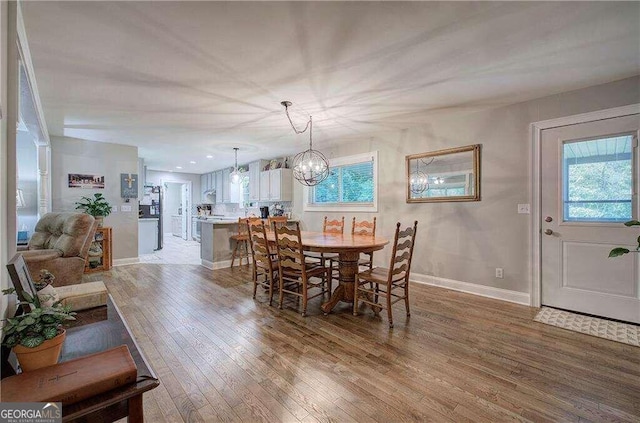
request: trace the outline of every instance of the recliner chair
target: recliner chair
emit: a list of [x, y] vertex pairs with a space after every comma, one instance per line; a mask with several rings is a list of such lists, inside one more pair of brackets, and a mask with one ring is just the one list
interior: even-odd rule
[[56, 277], [54, 285], [59, 286], [71, 285], [81, 283], [88, 252], [95, 235], [97, 224], [93, 216], [84, 213], [63, 212], [59, 213], [47, 213], [40, 219], [36, 225], [34, 233], [29, 242], [26, 250], [21, 251], [30, 273], [36, 278], [41, 269], [47, 269]]

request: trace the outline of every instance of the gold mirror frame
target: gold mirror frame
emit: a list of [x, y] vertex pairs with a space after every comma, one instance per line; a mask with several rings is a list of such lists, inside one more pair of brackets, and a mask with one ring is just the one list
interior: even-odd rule
[[[481, 144], [466, 146], [406, 156], [406, 203], [451, 202], [474, 201], [480, 201], [480, 156]], [[469, 152], [472, 154], [472, 180], [469, 184], [473, 187], [473, 192], [469, 195], [458, 195], [434, 197], [412, 197], [411, 182], [411, 160], [420, 160], [432, 163], [439, 156], [443, 156], [460, 153]], [[428, 173], [430, 165], [426, 165], [424, 170]]]

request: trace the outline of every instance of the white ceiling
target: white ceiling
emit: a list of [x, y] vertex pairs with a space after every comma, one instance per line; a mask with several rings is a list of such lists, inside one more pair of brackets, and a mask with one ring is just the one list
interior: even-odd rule
[[303, 126], [307, 114], [314, 116], [314, 145], [344, 142], [384, 130], [418, 125], [430, 115], [444, 111], [469, 111], [512, 103], [640, 74], [640, 2], [170, 2], [47, 2], [22, 2], [24, 19], [45, 116], [51, 134], [138, 146], [149, 168], [200, 173], [233, 164], [233, 146], [240, 147], [240, 162], [296, 153], [309, 141], [306, 135], [294, 136], [279, 101], [292, 100], [295, 121]]

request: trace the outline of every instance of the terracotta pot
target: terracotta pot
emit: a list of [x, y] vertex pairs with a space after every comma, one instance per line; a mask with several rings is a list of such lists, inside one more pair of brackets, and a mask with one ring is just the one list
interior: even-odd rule
[[99, 228], [102, 228], [104, 223], [104, 217], [102, 216], [95, 216], [95, 219], [97, 223], [97, 227]]
[[33, 348], [28, 348], [21, 345], [17, 345], [12, 348], [16, 356], [23, 371], [30, 371], [57, 364], [67, 332], [63, 329], [62, 333], [51, 339], [44, 341], [40, 346]]

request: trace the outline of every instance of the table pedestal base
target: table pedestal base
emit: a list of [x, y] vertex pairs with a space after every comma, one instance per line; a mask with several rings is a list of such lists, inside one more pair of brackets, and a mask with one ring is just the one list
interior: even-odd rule
[[329, 301], [320, 306], [324, 313], [329, 313], [335, 306], [340, 301], [353, 303], [353, 293], [355, 280], [355, 276], [358, 270], [359, 252], [341, 252], [339, 255], [339, 285], [334, 291]]

